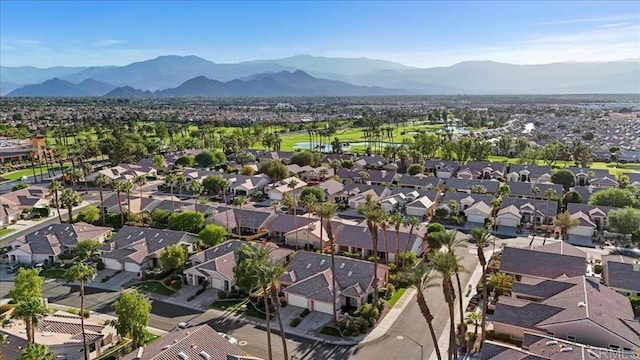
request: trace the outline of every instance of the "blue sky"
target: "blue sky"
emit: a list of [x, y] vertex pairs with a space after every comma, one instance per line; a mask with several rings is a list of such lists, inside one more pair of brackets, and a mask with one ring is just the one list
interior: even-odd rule
[[553, 2], [493, 1], [403, 2], [367, 1], [285, 2], [131, 1], [33, 1], [1, 0], [0, 5], [0, 63], [5, 66], [60, 66], [121, 65], [169, 54], [195, 55], [220, 63], [257, 59], [270, 59], [302, 54], [336, 57], [366, 57], [384, 59], [419, 67], [444, 66], [467, 60], [490, 60], [520, 64], [546, 63], [565, 61], [607, 61], [640, 57], [640, 1], [585, 1]]

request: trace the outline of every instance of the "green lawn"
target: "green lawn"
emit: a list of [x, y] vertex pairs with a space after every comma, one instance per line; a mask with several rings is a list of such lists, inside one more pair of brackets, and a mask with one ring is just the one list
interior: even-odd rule
[[404, 293], [406, 290], [406, 288], [399, 288], [395, 290], [395, 291], [391, 298], [390, 298], [388, 302], [391, 305], [389, 306], [394, 306], [399, 299]]
[[65, 270], [61, 269], [45, 269], [47, 270], [43, 270], [38, 274], [46, 278], [63, 278], [66, 272]]
[[[266, 320], [266, 314], [261, 312], [258, 310], [256, 308], [253, 304], [249, 303], [247, 305], [247, 309], [244, 313], [245, 315], [257, 318], [264, 320]], [[270, 314], [270, 318], [271, 320], [274, 316]]]
[[[33, 176], [33, 171], [31, 167], [27, 168], [0, 175], [0, 176], [6, 180], [16, 180], [21, 178], [24, 176]], [[40, 175], [40, 169], [42, 169], [42, 173], [45, 174], [47, 173], [47, 169], [48, 168], [45, 166], [35, 168], [36, 172], [36, 176], [39, 177]], [[58, 164], [57, 166], [52, 166], [51, 169], [58, 172], [60, 168]], [[71, 167], [71, 162], [63, 164], [66, 167]]]
[[145, 282], [136, 283], [130, 287], [135, 288], [141, 291], [151, 292], [156, 293], [162, 295], [168, 296], [172, 295], [175, 291], [170, 289], [166, 287], [161, 283], [157, 281], [143, 281]]
[[327, 326], [326, 326], [319, 332], [322, 334], [337, 337], [342, 337], [342, 336], [339, 330], [333, 327]]
[[0, 236], [3, 236], [8, 234], [16, 230], [14, 229], [7, 228], [0, 230]]

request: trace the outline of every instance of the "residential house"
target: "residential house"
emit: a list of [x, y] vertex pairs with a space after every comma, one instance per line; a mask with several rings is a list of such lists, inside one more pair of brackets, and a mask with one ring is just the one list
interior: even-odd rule
[[506, 181], [511, 182], [542, 183], [551, 183], [552, 170], [550, 166], [524, 165], [514, 164], [509, 166], [509, 170], [506, 176]]
[[[5, 194], [0, 195], [0, 204], [3, 208], [12, 209], [18, 209], [21, 211], [27, 209], [48, 207], [50, 204], [51, 194], [49, 193], [49, 189], [41, 186], [31, 186], [27, 188], [9, 192]], [[7, 215], [4, 223], [9, 223], [12, 219]], [[13, 211], [5, 210], [6, 213], [16, 213]]]
[[[38, 319], [35, 330], [35, 343], [47, 346], [48, 350], [56, 354], [56, 359], [79, 360], [84, 359], [83, 331], [80, 316], [59, 309], [56, 313], [46, 314]], [[85, 318], [84, 323], [84, 335], [86, 339], [87, 346], [91, 351], [88, 358], [93, 359], [100, 358], [104, 347], [117, 343], [118, 337], [115, 328], [101, 321], [97, 321], [92, 318]], [[22, 352], [28, 346], [24, 320], [20, 319], [12, 319], [8, 325], [0, 328], [0, 333], [6, 336], [5, 340], [2, 345], [3, 358], [9, 360], [18, 360]]]
[[134, 350], [130, 353], [121, 358], [124, 360], [162, 360], [160, 359], [193, 360], [262, 360], [253, 356], [249, 356], [237, 346], [231, 343], [217, 332], [216, 330], [205, 324], [186, 329], [174, 331], [167, 333], [148, 345]]
[[460, 167], [459, 163], [456, 161], [430, 160], [425, 161], [425, 172], [432, 174], [438, 178], [442, 179], [446, 179], [450, 178], [457, 172]]
[[332, 201], [344, 190], [345, 185], [342, 183], [333, 179], [328, 179], [315, 186], [324, 191], [327, 197], [327, 200]]
[[366, 170], [367, 177], [363, 179], [361, 173], [355, 178], [362, 182], [373, 185], [386, 186], [392, 183], [398, 179], [401, 175], [393, 171], [381, 170]]
[[241, 196], [253, 196], [259, 193], [264, 191], [265, 187], [270, 183], [270, 179], [266, 175], [262, 174], [252, 176], [236, 175], [228, 178], [229, 188], [234, 195]]
[[[248, 235], [258, 234], [261, 231], [265, 229], [265, 225], [268, 220], [276, 216], [270, 208], [253, 208], [248, 206], [241, 208], [221, 208], [220, 211], [205, 219], [207, 224], [215, 224], [224, 227], [229, 232], [233, 232], [237, 234]], [[242, 227], [238, 230], [238, 223]]]
[[[556, 184], [550, 184], [517, 182], [513, 182], [507, 181], [505, 184], [509, 186], [510, 191], [509, 193], [509, 197], [514, 197], [530, 199], [535, 199], [542, 200], [546, 199], [545, 192], [550, 189], [558, 196], [563, 196], [563, 189], [562, 185]], [[537, 195], [533, 190], [537, 188], [538, 190]]]
[[602, 258], [603, 271], [602, 273], [605, 284], [614, 290], [626, 296], [632, 295], [639, 296], [640, 294], [640, 260], [631, 257], [620, 255], [603, 255]]
[[[322, 166], [316, 167], [310, 167], [309, 165], [308, 169], [304, 169], [300, 174], [300, 178], [305, 181], [309, 182], [314, 181], [312, 182], [322, 181], [334, 175], [334, 169]], [[307, 167], [302, 167], [305, 168]]]
[[185, 232], [163, 229], [145, 228], [125, 225], [114, 235], [110, 241], [105, 243], [100, 249], [100, 257], [106, 268], [120, 271], [122, 270], [139, 274], [141, 277], [145, 270], [159, 266], [159, 257], [162, 250], [171, 245], [178, 244], [185, 247], [189, 253], [192, 251], [194, 245], [198, 240], [196, 236]]
[[457, 215], [464, 215], [466, 219], [465, 227], [468, 228], [484, 225], [485, 221], [490, 217], [493, 209], [491, 205], [494, 199], [494, 195], [454, 192], [445, 192], [437, 208], [438, 209], [443, 208], [449, 213], [453, 213]]
[[523, 339], [525, 332], [544, 334], [587, 345], [627, 351], [640, 347], [640, 322], [635, 320], [631, 305], [627, 298], [585, 276], [584, 275], [560, 279], [517, 282], [512, 285], [511, 297], [505, 296], [500, 297], [494, 311], [492, 322], [495, 333], [509, 336], [516, 339]]
[[440, 178], [430, 177], [423, 174], [419, 174], [414, 176], [407, 174], [398, 175], [398, 179], [396, 181], [397, 185], [402, 188], [410, 188], [420, 190], [424, 189], [429, 190], [435, 190], [441, 188], [443, 182]]
[[367, 156], [363, 155], [354, 161], [354, 167], [358, 170], [362, 170], [378, 168], [384, 166], [387, 162], [387, 158], [380, 156]]
[[596, 226], [593, 227], [593, 231], [589, 233], [589, 237], [593, 235], [595, 231], [602, 231], [606, 226], [606, 218], [610, 210], [614, 209], [606, 206], [599, 206], [583, 204], [569, 203], [567, 205], [567, 211], [572, 214], [582, 213], [588, 215], [588, 220]]
[[239, 250], [243, 244], [255, 246], [266, 246], [271, 248], [270, 256], [272, 260], [285, 263], [293, 251], [286, 248], [280, 248], [276, 245], [272, 243], [260, 243], [248, 242], [234, 239], [222, 243], [191, 256], [190, 260], [193, 266], [184, 271], [189, 285], [195, 286], [199, 286], [206, 282], [208, 288], [230, 291], [235, 284], [234, 274], [233, 270], [236, 264], [235, 255]]
[[99, 174], [103, 174], [112, 182], [117, 180], [122, 181], [131, 181], [138, 177], [153, 177], [157, 176], [157, 170], [151, 166], [142, 166], [134, 164], [123, 163], [116, 166], [98, 171], [87, 176], [87, 182], [93, 182]]
[[288, 164], [292, 155], [294, 154], [294, 152], [282, 151], [254, 151], [254, 154], [257, 160], [262, 164], [269, 161], [274, 160], [280, 161], [286, 164]]
[[403, 211], [408, 203], [412, 202], [424, 195], [428, 192], [425, 190], [420, 191], [407, 188], [394, 188], [387, 197], [383, 198], [380, 202], [381, 207], [386, 213], [390, 213], [398, 211]]
[[337, 291], [337, 301], [335, 305], [338, 310], [344, 306], [353, 307], [359, 307], [367, 302], [367, 297], [374, 291], [376, 281], [379, 287], [384, 286], [388, 277], [389, 268], [384, 265], [378, 265], [377, 273], [374, 272], [374, 263], [335, 255], [335, 290], [331, 269], [331, 256], [326, 254], [300, 251], [292, 259], [285, 274], [280, 277], [281, 290], [284, 294], [289, 305], [323, 313], [332, 314], [334, 309], [333, 298], [333, 291]]
[[500, 180], [504, 179], [506, 172], [506, 165], [503, 163], [498, 163], [478, 161], [473, 161], [461, 166], [456, 175], [460, 179], [482, 179], [487, 180], [491, 179]]
[[[291, 177], [274, 183], [269, 186], [268, 194], [270, 199], [276, 201], [282, 201], [284, 197], [284, 194], [289, 193], [295, 194], [299, 192], [303, 188], [307, 186], [307, 183], [300, 179], [293, 177]], [[292, 189], [291, 185], [292, 181], [295, 186]]]
[[518, 225], [531, 224], [533, 223], [538, 224], [551, 224], [557, 215], [558, 209], [558, 202], [552, 200], [548, 201], [539, 199], [537, 200], [522, 198], [515, 198], [509, 197], [502, 200], [501, 209], [511, 206], [515, 206], [519, 210], [521, 217], [520, 221]]
[[115, 214], [119, 214], [121, 209], [126, 212], [129, 211], [133, 214], [139, 214], [143, 212], [151, 212], [161, 201], [161, 200], [145, 196], [141, 197], [136, 192], [132, 192], [128, 199], [126, 193], [121, 193], [118, 197], [118, 194], [114, 194], [104, 199], [104, 207], [107, 212]]
[[610, 176], [606, 176], [604, 177], [591, 179], [590, 184], [592, 186], [595, 188], [600, 189], [619, 188], [619, 183], [615, 180], [609, 177]]
[[640, 188], [640, 173], [627, 173], [624, 175], [628, 176], [629, 180], [629, 185], [634, 187], [636, 188]]
[[430, 216], [432, 216], [440, 194], [435, 192], [430, 192], [430, 194], [425, 194], [412, 201], [407, 203], [405, 207], [405, 212], [407, 216], [417, 217], [420, 219], [425, 219]]
[[577, 192], [581, 196], [583, 205], [588, 203], [591, 196], [595, 193], [604, 189], [601, 188], [599, 189], [590, 185], [588, 186], [576, 186], [570, 189], [573, 191]]
[[609, 171], [602, 169], [588, 169], [580, 167], [568, 167], [565, 169], [572, 171], [576, 177], [576, 186], [588, 186], [591, 180], [597, 178], [603, 178], [609, 176]]
[[447, 178], [445, 182], [443, 190], [448, 191], [453, 188], [458, 192], [464, 192], [468, 193], [477, 192], [478, 189], [482, 189], [482, 193], [491, 194], [496, 194], [501, 184], [499, 181], [493, 180], [464, 179], [457, 178]]
[[[377, 255], [380, 259], [386, 259], [393, 262], [397, 260], [397, 251], [408, 251], [413, 252], [419, 256], [423, 254], [423, 240], [425, 228], [421, 227], [414, 229], [410, 238], [409, 233], [409, 228], [403, 226], [400, 230], [399, 237], [396, 241], [396, 234], [394, 229], [390, 226], [386, 231], [378, 230]], [[364, 224], [354, 225], [332, 221], [336, 247], [339, 252], [347, 252], [360, 254], [361, 258], [365, 259], [375, 255], [373, 251], [373, 239], [368, 227]]]
[[555, 279], [562, 277], [572, 277], [586, 275], [586, 263], [587, 257], [586, 253], [571, 245], [561, 241], [537, 247], [518, 248], [514, 247], [506, 246], [502, 251], [500, 266], [500, 271], [506, 273], [514, 275], [518, 281], [522, 278]]
[[61, 254], [66, 253], [74, 249], [79, 242], [87, 240], [94, 240], [102, 244], [113, 229], [108, 227], [101, 227], [81, 222], [73, 224], [52, 224], [45, 228], [37, 230], [13, 240], [10, 244], [11, 250], [6, 254], [9, 258], [10, 262], [16, 262], [24, 264], [46, 263], [50, 264], [58, 261]]
[[[295, 232], [296, 229], [301, 230], [299, 229], [308, 227], [309, 223], [317, 221], [318, 218], [312, 217], [310, 221], [308, 216], [294, 215], [279, 213], [272, 217], [270, 217], [268, 221], [264, 225], [265, 228], [269, 230], [269, 234], [271, 238], [278, 242], [285, 242], [287, 237], [284, 235], [290, 232]], [[296, 244], [287, 242], [287, 245], [294, 245]]]
[[346, 183], [342, 191], [334, 196], [336, 203], [356, 208], [350, 205], [353, 204], [359, 203], [365, 198], [366, 193], [372, 193], [372, 196], [377, 197], [376, 200], [378, 199], [387, 197], [392, 192], [389, 188], [382, 186], [375, 186], [364, 184], [354, 184]]
[[12, 202], [10, 203], [6, 200], [5, 200], [0, 197], [0, 225], [6, 225], [11, 223], [20, 219], [20, 215], [23, 211], [18, 206], [18, 204]]

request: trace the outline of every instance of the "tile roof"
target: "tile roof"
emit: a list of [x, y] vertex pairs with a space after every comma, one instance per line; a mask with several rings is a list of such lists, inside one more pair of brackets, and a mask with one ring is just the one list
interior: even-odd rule
[[507, 247], [503, 248], [500, 266], [500, 271], [516, 274], [553, 279], [563, 276], [572, 277], [586, 274], [586, 257], [573, 256], [547, 252], [534, 249]]
[[246, 354], [236, 346], [230, 343], [224, 338], [218, 334], [216, 330], [207, 325], [200, 325], [192, 328], [170, 332], [164, 335], [149, 345], [135, 350], [123, 357], [122, 360], [181, 360], [179, 354], [183, 354], [188, 360], [227, 360], [229, 355], [236, 356], [245, 356]]
[[159, 252], [166, 247], [172, 245], [180, 243], [193, 243], [196, 239], [196, 237], [185, 232], [163, 229], [145, 228], [125, 225], [115, 234], [109, 242], [104, 244], [100, 250], [107, 252], [101, 257], [123, 261], [129, 260], [139, 264], [143, 263], [148, 256]]
[[603, 270], [604, 277], [607, 285], [616, 289], [627, 290], [631, 292], [640, 292], [640, 263], [636, 259], [620, 255], [608, 255], [602, 256]]

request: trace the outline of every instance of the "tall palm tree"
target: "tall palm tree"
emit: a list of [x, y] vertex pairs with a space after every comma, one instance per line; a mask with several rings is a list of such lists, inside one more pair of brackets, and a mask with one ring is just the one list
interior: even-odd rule
[[121, 194], [124, 190], [125, 185], [125, 181], [117, 180], [113, 182], [113, 190], [116, 192], [119, 209], [121, 220], [121, 225], [124, 225], [125, 221], [124, 220], [124, 213], [122, 207]]
[[101, 206], [101, 213], [103, 226], [106, 225], [106, 213], [104, 205], [103, 192], [103, 187], [107, 185], [109, 181], [108, 177], [101, 173], [99, 174], [98, 174], [94, 181], [94, 184], [98, 187], [99, 191]]
[[56, 354], [50, 351], [46, 345], [33, 343], [28, 345], [25, 349], [23, 349], [18, 358], [18, 360], [55, 360]]
[[292, 213], [294, 217], [294, 222], [295, 242], [296, 252], [299, 248], [298, 228], [297, 223], [297, 215], [296, 213], [297, 201], [294, 194], [290, 193], [287, 193], [283, 198], [283, 203], [288, 207], [290, 215]]
[[537, 210], [537, 197], [540, 192], [539, 188], [535, 186], [531, 187], [531, 191], [533, 199], [534, 212], [533, 216], [532, 221], [534, 232], [535, 235], [536, 224]]
[[264, 265], [270, 261], [270, 254], [271, 248], [264, 246], [247, 246], [249, 260], [258, 277], [260, 286], [261, 286], [263, 297], [263, 303], [265, 308], [266, 320], [267, 343], [268, 349], [268, 359], [272, 359], [271, 329], [269, 301], [268, 300], [268, 288], [270, 284], [265, 272]]
[[248, 202], [247, 198], [243, 196], [240, 196], [233, 199], [233, 205], [238, 207], [239, 211], [238, 212], [237, 227], [237, 231], [239, 236], [242, 236], [242, 230], [241, 232], [242, 226], [241, 227], [242, 213], [242, 206], [243, 206], [249, 203]]
[[89, 360], [89, 353], [86, 341], [86, 336], [84, 324], [84, 284], [91, 281], [95, 278], [96, 272], [95, 268], [83, 262], [76, 262], [65, 272], [65, 280], [70, 283], [77, 281], [80, 283], [80, 311], [81, 327], [85, 360]]
[[285, 334], [281, 313], [281, 303], [278, 295], [279, 283], [279, 278], [281, 277], [285, 270], [283, 266], [269, 259], [269, 261], [261, 266], [260, 267], [260, 271], [262, 271], [266, 279], [269, 284], [271, 301], [274, 307], [275, 314], [279, 325], [280, 333], [283, 347], [284, 359], [289, 359]]
[[[334, 238], [331, 220], [336, 214], [337, 206], [335, 203], [326, 202], [316, 205], [315, 210], [316, 214], [320, 217], [321, 233], [322, 234], [323, 224], [324, 219], [328, 239], [330, 244], [329, 248], [331, 259], [331, 270], [333, 303], [332, 307], [333, 311], [333, 319], [336, 324], [337, 322], [337, 311], [336, 307], [337, 291], [337, 280], [335, 274], [335, 238]], [[320, 246], [322, 249], [322, 235], [320, 236]], [[376, 292], [373, 294], [377, 293], [377, 284], [376, 287]]]
[[194, 209], [197, 214], [198, 210], [199, 209], [197, 209], [199, 196], [204, 192], [204, 188], [202, 184], [198, 181], [197, 180], [193, 180], [190, 184], [189, 189], [194, 195], [194, 199], [195, 201], [194, 205]]
[[474, 311], [474, 312], [469, 313], [465, 318], [466, 322], [469, 324], [474, 324], [474, 334], [473, 339], [477, 338], [478, 326], [482, 321], [482, 316], [481, 314]]
[[428, 325], [438, 360], [442, 359], [437, 337], [433, 325], [434, 316], [432, 314], [425, 298], [424, 291], [428, 288], [434, 286], [430, 281], [428, 265], [425, 263], [417, 267], [412, 267], [405, 269], [400, 274], [402, 281], [417, 290], [416, 300], [418, 304], [420, 311]]
[[[312, 194], [307, 194], [302, 200], [304, 207], [306, 208], [308, 221], [308, 225], [312, 224], [311, 223], [311, 215], [314, 211], [315, 207], [317, 204], [317, 198]], [[307, 234], [306, 247], [308, 251], [310, 248], [310, 236], [311, 232], [309, 228], [307, 228]]]
[[399, 213], [394, 213], [390, 218], [390, 224], [393, 225], [395, 233], [396, 248], [395, 251], [395, 263], [397, 267], [399, 265], [400, 257], [400, 229], [404, 224], [404, 217]]
[[545, 217], [543, 221], [544, 226], [545, 225], [547, 224], [546, 217], [549, 213], [550, 203], [551, 200], [555, 194], [555, 191], [551, 188], [549, 188], [545, 190], [543, 194], [546, 200], [546, 212]]
[[174, 197], [173, 193], [174, 191], [174, 187], [176, 183], [177, 177], [176, 179], [176, 174], [173, 172], [169, 172], [165, 177], [165, 186], [168, 186], [170, 190], [172, 209], [172, 211], [175, 211], [174, 201]]
[[182, 195], [182, 190], [187, 181], [187, 180], [184, 174], [181, 173], [176, 176], [175, 182], [178, 187], [179, 191], [179, 197], [182, 201], [181, 193]]
[[447, 251], [445, 252], [434, 252], [431, 254], [430, 263], [432, 267], [442, 277], [442, 288], [445, 301], [447, 303], [449, 314], [449, 332], [450, 330], [449, 342], [448, 359], [456, 359], [457, 352], [455, 339], [456, 335], [455, 327], [454, 310], [455, 294], [452, 277], [455, 272], [458, 265], [454, 253]]
[[22, 319], [25, 323], [28, 344], [33, 344], [35, 341], [35, 328], [38, 324], [39, 320], [39, 316], [45, 313], [46, 309], [43, 304], [41, 299], [37, 298], [30, 299], [18, 302], [15, 307], [13, 313], [13, 317], [16, 318]]
[[73, 206], [78, 204], [83, 201], [79, 194], [73, 189], [68, 188], [64, 189], [60, 197], [60, 202], [66, 207], [68, 211], [69, 223], [73, 223], [73, 219], [72, 210]]
[[60, 204], [58, 196], [59, 192], [63, 191], [64, 188], [62, 186], [56, 179], [52, 179], [51, 182], [50, 187], [49, 187], [51, 192], [53, 192], [54, 198], [54, 204], [57, 210], [59, 220], [62, 224], [62, 219], [60, 211]]
[[387, 237], [387, 230], [390, 224], [390, 218], [387, 214], [383, 212], [383, 216], [378, 225], [378, 226], [382, 233], [384, 250], [385, 254], [385, 263], [388, 264], [389, 262], [389, 258], [388, 260], [389, 255]]
[[486, 228], [480, 227], [475, 227], [471, 229], [471, 234], [477, 247], [477, 254], [482, 271], [482, 280], [483, 288], [482, 299], [483, 303], [482, 312], [482, 340], [484, 340], [486, 328], [486, 315], [488, 307], [487, 284], [487, 263], [484, 251], [485, 244], [488, 244], [493, 241], [490, 238], [490, 232]]
[[[377, 274], [378, 264], [378, 257], [379, 253], [378, 249], [379, 233], [379, 226], [385, 215], [382, 209], [379, 208], [374, 202], [372, 197], [369, 193], [366, 199], [366, 203], [359, 206], [358, 211], [365, 216], [367, 226], [371, 235], [372, 242], [374, 269], [374, 274]], [[378, 301], [378, 282], [376, 278], [374, 285], [373, 302], [377, 307]]]
[[82, 166], [82, 170], [83, 178], [85, 185], [85, 193], [88, 193], [88, 177], [93, 171], [93, 166], [88, 162], [84, 162]]
[[[448, 252], [455, 254], [455, 251], [460, 248], [465, 248], [467, 247], [463, 240], [456, 238], [456, 231], [452, 230], [442, 233], [439, 240], [441, 244], [445, 247]], [[460, 263], [456, 256], [456, 267], [454, 272], [456, 280], [458, 292], [459, 307], [460, 315], [460, 323], [464, 323], [464, 315], [462, 297], [462, 289], [459, 274], [466, 271]]]
[[133, 183], [129, 181], [125, 181], [123, 184], [123, 192], [125, 192], [127, 197], [127, 207], [128, 215], [131, 214], [131, 193], [133, 189]]
[[408, 251], [409, 244], [411, 243], [412, 235], [413, 237], [413, 232], [419, 224], [418, 220], [414, 217], [408, 217], [408, 218], [405, 222], [405, 226], [408, 226], [409, 228], [408, 238], [405, 244], [404, 251], [405, 256], [403, 256], [402, 263], [402, 267], [405, 267], [405, 262], [407, 257], [406, 255]]
[[143, 187], [147, 182], [146, 177], [144, 175], [136, 177], [134, 181], [137, 186], [138, 186], [140, 194], [140, 198], [142, 198], [143, 194]]

